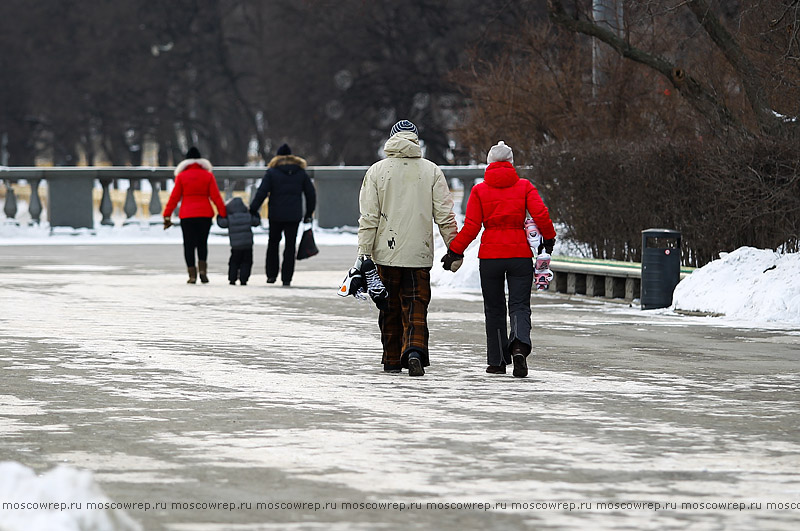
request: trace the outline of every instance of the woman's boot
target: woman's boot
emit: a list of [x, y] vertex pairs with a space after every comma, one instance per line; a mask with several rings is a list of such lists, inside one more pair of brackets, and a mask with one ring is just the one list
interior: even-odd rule
[[207, 276], [207, 262], [205, 261], [198, 261], [198, 270], [200, 279], [202, 283], [207, 283], [210, 281], [209, 280]]
[[195, 266], [191, 266], [187, 268], [189, 276], [187, 283], [194, 284], [196, 283], [197, 277], [197, 269]]

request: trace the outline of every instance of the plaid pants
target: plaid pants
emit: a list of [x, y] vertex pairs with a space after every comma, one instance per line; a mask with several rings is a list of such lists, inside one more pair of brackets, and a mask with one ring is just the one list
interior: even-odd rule
[[408, 368], [408, 355], [410, 351], [419, 351], [423, 367], [429, 365], [428, 344], [429, 333], [427, 323], [427, 310], [431, 299], [430, 276], [430, 268], [408, 268], [377, 265], [379, 275], [389, 294], [388, 309], [379, 313], [379, 325], [383, 347], [383, 363], [385, 368]]

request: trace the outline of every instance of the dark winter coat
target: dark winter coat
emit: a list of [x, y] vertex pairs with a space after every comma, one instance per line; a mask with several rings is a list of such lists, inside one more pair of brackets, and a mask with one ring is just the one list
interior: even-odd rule
[[232, 249], [245, 249], [253, 246], [253, 236], [251, 227], [260, 225], [260, 216], [251, 214], [241, 198], [235, 197], [226, 204], [227, 216], [225, 217], [218, 216], [217, 221], [218, 225], [223, 228], [228, 228], [230, 243]]
[[[316, 205], [316, 192], [309, 176], [305, 171], [306, 161], [299, 157], [292, 155], [280, 155], [272, 159], [250, 206], [250, 213], [257, 214], [266, 197], [269, 197], [268, 210], [268, 219], [279, 222], [299, 222], [312, 216]], [[304, 195], [306, 203], [305, 215], [303, 215], [302, 199]]]
[[556, 233], [548, 211], [537, 190], [530, 181], [519, 178], [511, 163], [504, 161], [490, 163], [485, 172], [484, 181], [473, 187], [468, 200], [464, 225], [448, 248], [455, 253], [463, 254], [468, 245], [474, 240], [483, 225], [484, 229], [479, 250], [478, 257], [484, 259], [509, 258], [532, 258], [532, 251], [527, 241], [524, 226], [527, 210], [536, 223], [543, 238], [548, 239], [555, 238]]

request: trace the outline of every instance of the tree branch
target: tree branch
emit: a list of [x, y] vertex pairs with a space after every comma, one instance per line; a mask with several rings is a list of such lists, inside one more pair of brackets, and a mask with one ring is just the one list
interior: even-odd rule
[[704, 0], [688, 0], [685, 5], [694, 15], [711, 39], [717, 46], [737, 73], [742, 83], [747, 99], [756, 116], [760, 129], [764, 132], [769, 134], [774, 133], [779, 124], [765, 96], [766, 92], [753, 64], [741, 48], [736, 40], [721, 23]]
[[554, 23], [574, 32], [581, 33], [598, 39], [612, 47], [619, 55], [649, 67], [665, 76], [696, 110], [714, 122], [740, 129], [744, 128], [727, 107], [714, 96], [712, 92], [702, 85], [698, 80], [687, 74], [685, 70], [662, 58], [637, 48], [618, 36], [613, 32], [590, 21], [569, 16], [566, 12], [560, 0], [547, 0], [549, 16]]

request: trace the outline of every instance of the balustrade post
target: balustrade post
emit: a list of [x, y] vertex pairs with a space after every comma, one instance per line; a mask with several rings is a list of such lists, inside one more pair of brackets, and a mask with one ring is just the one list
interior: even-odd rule
[[113, 204], [110, 197], [110, 186], [113, 180], [109, 179], [101, 179], [102, 192], [102, 196], [100, 204], [100, 212], [102, 216], [101, 225], [113, 226], [114, 224], [111, 218], [113, 211]]
[[40, 224], [40, 217], [42, 210], [42, 206], [38, 191], [41, 179], [32, 179], [30, 182], [31, 191], [29, 207], [29, 213], [31, 217], [31, 223]]
[[5, 181], [6, 187], [6, 193], [4, 207], [4, 213], [10, 220], [16, 224], [18, 224], [15, 219], [17, 212], [17, 203], [15, 194], [13, 188], [11, 187], [11, 183], [10, 179]]
[[460, 210], [461, 214], [465, 214], [468, 201], [475, 179], [471, 177], [469, 178], [459, 178], [463, 186], [463, 190], [462, 201]]
[[159, 218], [157, 219], [151, 219], [149, 224], [157, 224], [161, 222], [161, 218], [162, 206], [159, 195], [160, 191], [160, 180], [156, 179], [149, 179], [152, 191], [151, 193], [151, 197], [148, 208], [149, 214], [152, 218]]
[[225, 202], [228, 202], [233, 196], [233, 192], [235, 184], [235, 179], [224, 179], [224, 191], [225, 195], [224, 196]]
[[258, 187], [256, 184], [256, 180], [248, 180], [249, 185], [245, 188], [249, 188], [250, 192], [249, 200], [248, 203], [248, 207], [253, 201], [254, 200], [257, 193]]
[[124, 211], [126, 215], [126, 219], [123, 223], [123, 225], [127, 225], [136, 222], [133, 218], [136, 213], [138, 209], [135, 201], [133, 184], [131, 180], [129, 180], [129, 186], [126, 193], [126, 198], [124, 206]]

